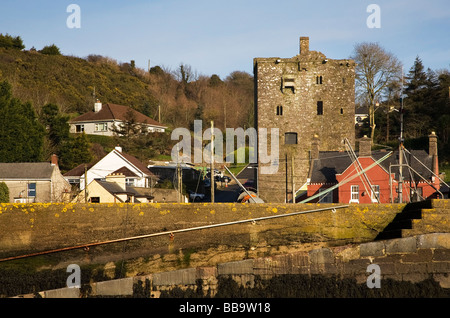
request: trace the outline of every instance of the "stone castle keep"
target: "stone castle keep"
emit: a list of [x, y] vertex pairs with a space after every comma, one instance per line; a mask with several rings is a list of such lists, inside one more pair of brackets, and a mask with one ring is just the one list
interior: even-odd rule
[[[263, 165], [259, 160], [258, 179], [257, 177], [259, 196], [266, 202], [292, 202], [293, 195], [305, 185], [310, 165], [311, 150], [313, 142], [316, 146], [320, 144], [320, 151], [345, 151], [344, 141], [346, 137], [354, 148], [355, 140], [354, 124], [355, 104], [355, 61], [347, 59], [337, 60], [328, 58], [321, 52], [309, 50], [309, 37], [300, 37], [300, 53], [292, 58], [283, 58], [275, 57], [254, 59], [255, 97], [255, 125], [257, 129], [266, 128], [269, 132], [271, 128], [279, 128], [279, 166], [277, 174], [261, 174], [260, 170]], [[261, 141], [258, 139], [258, 146], [261, 147]], [[267, 145], [271, 144], [269, 135]]]

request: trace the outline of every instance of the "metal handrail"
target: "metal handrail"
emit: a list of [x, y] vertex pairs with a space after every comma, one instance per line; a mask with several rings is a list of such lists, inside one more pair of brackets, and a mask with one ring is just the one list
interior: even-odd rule
[[346, 208], [350, 205], [342, 205], [340, 206], [335, 206], [324, 208], [289, 213], [277, 215], [255, 218], [235, 221], [213, 224], [208, 225], [189, 228], [161, 232], [142, 235], [99, 242], [97, 242], [62, 248], [33, 253], [24, 255], [14, 256], [2, 259], [0, 259], [0, 262], [42, 255], [78, 249], [90, 249], [88, 247], [134, 240], [152, 237], [167, 235], [171, 235], [178, 233], [200, 230], [218, 227], [238, 224], [245, 223], [256, 223], [254, 222], [259, 221], [302, 214], [332, 210], [334, 213], [336, 209]]

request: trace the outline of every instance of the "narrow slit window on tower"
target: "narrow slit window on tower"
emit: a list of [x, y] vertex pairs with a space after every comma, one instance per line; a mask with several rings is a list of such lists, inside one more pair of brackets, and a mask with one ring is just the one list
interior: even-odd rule
[[283, 115], [283, 106], [279, 105], [278, 107], [277, 105], [276, 111], [276, 115], [281, 116]]
[[321, 76], [316, 76], [316, 84], [322, 84], [323, 82], [323, 77]]
[[318, 101], [317, 104], [317, 115], [323, 115], [323, 101]]
[[345, 113], [344, 112], [343, 108], [340, 108], [340, 113], [341, 115]]

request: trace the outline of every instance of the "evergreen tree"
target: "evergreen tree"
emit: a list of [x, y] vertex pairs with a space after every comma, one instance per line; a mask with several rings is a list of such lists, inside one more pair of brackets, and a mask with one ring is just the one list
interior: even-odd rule
[[42, 160], [42, 149], [44, 138], [44, 128], [39, 122], [32, 106], [30, 102], [23, 103], [12, 96], [10, 84], [5, 81], [0, 83], [0, 162], [32, 162]]
[[419, 56], [417, 56], [414, 63], [409, 72], [407, 77], [406, 90], [406, 94], [409, 96], [413, 96], [419, 93], [420, 90], [426, 88], [427, 82], [427, 74], [425, 73], [423, 64]]
[[11, 48], [21, 50], [25, 48], [25, 47], [23, 44], [23, 42], [20, 36], [12, 37], [11, 35], [5, 34], [7, 35], [0, 34], [0, 47], [7, 48]]
[[9, 189], [5, 182], [0, 182], [0, 203], [8, 203], [9, 201]]
[[50, 55], [61, 55], [60, 49], [54, 44], [51, 45], [47, 46], [45, 46], [42, 50], [38, 51], [43, 54]]
[[60, 154], [60, 166], [61, 170], [66, 171], [70, 170], [83, 163], [88, 163], [92, 161], [93, 157], [90, 151], [90, 145], [87, 137], [85, 133], [82, 133], [70, 138], [63, 143], [61, 147]]
[[56, 148], [56, 152], [59, 156], [58, 150], [60, 146], [63, 142], [69, 138], [70, 127], [68, 123], [69, 117], [61, 114], [57, 105], [49, 103], [43, 106], [41, 116], [41, 121], [47, 129], [47, 135], [50, 142], [52, 146]]

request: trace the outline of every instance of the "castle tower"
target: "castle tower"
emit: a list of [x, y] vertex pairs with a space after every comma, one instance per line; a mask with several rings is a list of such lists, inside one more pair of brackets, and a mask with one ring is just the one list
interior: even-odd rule
[[297, 192], [306, 183], [310, 164], [311, 148], [313, 141], [320, 140], [320, 151], [345, 151], [346, 147], [343, 141], [346, 137], [354, 148], [355, 138], [354, 118], [355, 110], [355, 64], [353, 60], [334, 60], [317, 51], [309, 51], [309, 37], [300, 37], [300, 53], [292, 58], [254, 58], [255, 99], [255, 125], [257, 129], [265, 127], [269, 133], [271, 128], [279, 128], [279, 165], [278, 172], [274, 174], [261, 174], [261, 167], [264, 163], [258, 162], [258, 189], [260, 197], [266, 202], [292, 202], [293, 192]]

